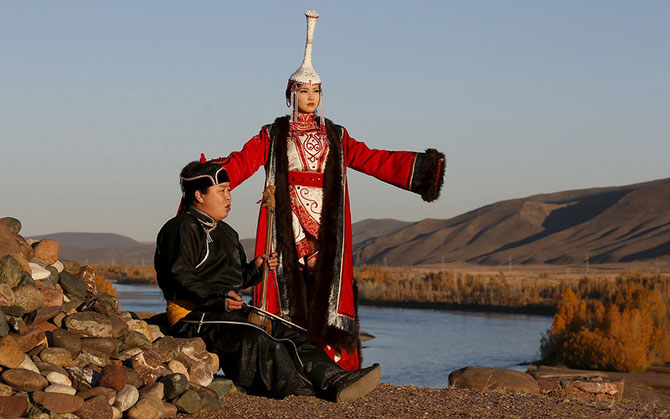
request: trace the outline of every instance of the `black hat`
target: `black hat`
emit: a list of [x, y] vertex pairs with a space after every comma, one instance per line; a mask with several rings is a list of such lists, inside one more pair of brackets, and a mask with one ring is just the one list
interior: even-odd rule
[[183, 192], [196, 190], [220, 184], [225, 182], [229, 182], [229, 178], [226, 169], [222, 166], [218, 164], [210, 162], [205, 162], [203, 163], [195, 161], [188, 164], [181, 172], [180, 181], [181, 187]]

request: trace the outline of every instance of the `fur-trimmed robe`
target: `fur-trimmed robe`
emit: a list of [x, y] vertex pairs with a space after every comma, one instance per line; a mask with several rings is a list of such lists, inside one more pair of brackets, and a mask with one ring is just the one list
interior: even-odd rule
[[[213, 160], [226, 167], [232, 189], [255, 173], [262, 164], [266, 170], [266, 185], [275, 185], [276, 210], [273, 225], [273, 238], [272, 249], [280, 254], [279, 265], [275, 273], [268, 277], [265, 308], [307, 328], [313, 341], [324, 347], [331, 357], [336, 356], [332, 348], [336, 348], [342, 357], [338, 362], [343, 368], [351, 370], [360, 368], [356, 285], [353, 275], [350, 207], [345, 169], [351, 168], [401, 188], [420, 194], [425, 201], [437, 200], [443, 181], [445, 164], [444, 155], [433, 148], [423, 153], [372, 149], [350, 137], [345, 128], [326, 120], [326, 130], [330, 147], [324, 173], [323, 199], [316, 271], [311, 295], [307, 295], [305, 280], [299, 267], [291, 218], [291, 206], [289, 194], [287, 144], [289, 129], [289, 117], [280, 117], [272, 124], [264, 126], [259, 133], [246, 143], [241, 151], [231, 153], [228, 157]], [[265, 209], [261, 209], [256, 238], [256, 255], [264, 253], [267, 223]], [[261, 305], [259, 287], [254, 292], [254, 304]]]

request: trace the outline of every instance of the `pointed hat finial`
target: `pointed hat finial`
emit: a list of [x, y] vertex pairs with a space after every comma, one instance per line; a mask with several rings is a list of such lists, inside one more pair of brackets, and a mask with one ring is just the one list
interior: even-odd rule
[[312, 65], [312, 43], [316, 22], [319, 16], [319, 12], [312, 10], [308, 10], [304, 13], [307, 19], [307, 33], [304, 56], [302, 64], [290, 77], [288, 80], [303, 84], [314, 85], [321, 83], [319, 75], [317, 74]]

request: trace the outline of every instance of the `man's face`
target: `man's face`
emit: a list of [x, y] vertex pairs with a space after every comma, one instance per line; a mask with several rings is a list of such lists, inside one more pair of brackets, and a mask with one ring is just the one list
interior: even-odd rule
[[207, 189], [207, 193], [203, 194], [197, 190], [195, 193], [195, 207], [201, 211], [207, 214], [215, 220], [220, 221], [226, 218], [231, 208], [231, 201], [230, 184], [227, 182], [212, 186]]
[[301, 84], [298, 89], [298, 111], [305, 113], [310, 113], [314, 112], [317, 108], [320, 102], [320, 86], [318, 85], [311, 86], [306, 84]]

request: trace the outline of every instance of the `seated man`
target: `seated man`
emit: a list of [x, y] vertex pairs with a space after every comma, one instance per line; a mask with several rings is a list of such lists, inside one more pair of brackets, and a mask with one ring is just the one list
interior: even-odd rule
[[378, 364], [356, 371], [344, 371], [325, 352], [296, 331], [278, 321], [273, 321], [272, 334], [248, 321], [248, 308], [239, 295], [243, 289], [258, 283], [261, 277], [259, 269], [264, 262], [273, 270], [277, 265], [277, 255], [261, 255], [248, 264], [236, 231], [223, 221], [231, 209], [231, 198], [228, 174], [222, 166], [212, 163], [191, 162], [182, 170], [180, 180], [183, 193], [183, 201], [178, 215], [167, 222], [158, 234], [155, 261], [158, 283], [167, 302], [167, 311], [172, 331], [179, 337], [202, 337], [209, 351], [218, 353], [223, 371], [237, 385], [254, 394], [281, 398], [290, 395], [314, 395], [334, 401], [349, 401], [365, 395], [374, 389], [380, 380], [380, 368]]

